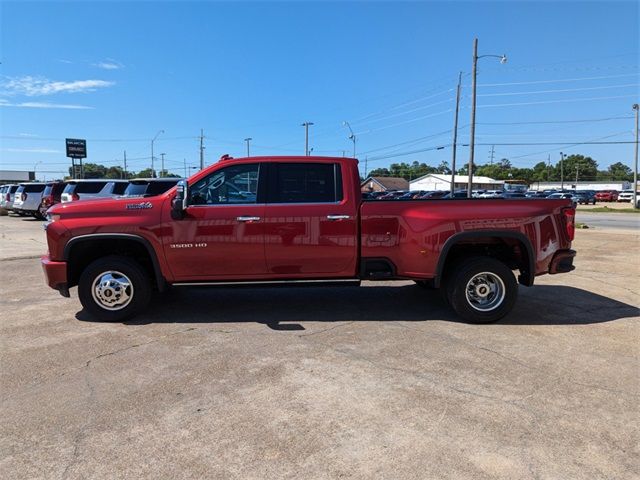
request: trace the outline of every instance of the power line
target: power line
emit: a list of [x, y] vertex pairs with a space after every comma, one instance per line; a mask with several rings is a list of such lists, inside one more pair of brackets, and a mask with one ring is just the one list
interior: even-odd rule
[[[441, 104], [451, 102], [454, 98], [448, 98], [445, 100], [441, 101], [425, 106], [419, 107], [406, 111], [398, 113], [385, 116], [375, 119], [364, 122], [365, 125], [371, 123], [377, 122], [379, 121], [404, 115], [418, 111], [428, 109]], [[352, 122], [355, 123], [357, 122]]]
[[[560, 148], [564, 149], [573, 147], [582, 144], [580, 141], [576, 143], [571, 143], [563, 145], [559, 148], [548, 150], [535, 152], [533, 153], [511, 157], [512, 160], [522, 158], [524, 158], [536, 155], [541, 154], [552, 152], [559, 150]], [[603, 140], [614, 137], [624, 134], [628, 134], [628, 131], [623, 131], [617, 133], [600, 137], [594, 139], [594, 141], [598, 141]]]
[[[433, 134], [426, 136], [420, 137], [410, 140], [405, 141], [395, 144], [385, 146], [377, 148], [362, 152], [360, 152], [361, 155], [397, 147], [409, 144], [419, 143], [419, 142], [439, 136], [451, 133], [453, 129], [449, 129], [444, 131]], [[469, 126], [467, 125], [465, 126], [459, 127], [459, 129], [463, 129]]]
[[550, 93], [571, 92], [584, 91], [597, 90], [617, 88], [636, 87], [640, 86], [640, 85], [636, 84], [623, 84], [621, 85], [602, 86], [592, 87], [588, 87], [569, 89], [563, 89], [543, 90], [523, 92], [507, 92], [499, 93], [483, 94], [477, 95], [480, 97], [509, 96], [524, 95], [545, 94]]
[[610, 117], [595, 119], [562, 120], [544, 121], [537, 121], [515, 122], [477, 122], [477, 125], [518, 125], [541, 124], [550, 124], [573, 123], [585, 123], [605, 121], [622, 119], [626, 119], [633, 118], [633, 116], [619, 116], [617, 117]]
[[596, 97], [587, 98], [571, 99], [555, 100], [547, 101], [525, 102], [510, 103], [498, 104], [494, 104], [478, 105], [478, 108], [496, 107], [517, 106], [534, 105], [543, 104], [566, 103], [592, 101], [613, 99], [622, 98], [635, 98], [635, 95], [617, 95], [619, 96]]
[[488, 87], [505, 86], [524, 85], [567, 82], [580, 81], [595, 80], [617, 78], [632, 77], [636, 77], [638, 76], [637, 72], [632, 74], [609, 75], [607, 76], [583, 77], [576, 78], [548, 80], [544, 80], [521, 82], [494, 83], [492, 84], [478, 84], [478, 87]]
[[452, 111], [452, 109], [448, 109], [443, 111], [432, 114], [419, 117], [401, 122], [377, 128], [359, 132], [356, 133], [356, 135], [362, 135], [367, 134], [386, 129], [391, 128], [413, 122], [441, 115]]

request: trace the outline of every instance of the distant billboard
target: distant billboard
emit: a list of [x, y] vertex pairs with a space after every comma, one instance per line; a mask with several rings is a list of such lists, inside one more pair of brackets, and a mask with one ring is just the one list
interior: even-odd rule
[[69, 158], [87, 158], [86, 147], [86, 140], [82, 139], [74, 139], [66, 138], [66, 156]]

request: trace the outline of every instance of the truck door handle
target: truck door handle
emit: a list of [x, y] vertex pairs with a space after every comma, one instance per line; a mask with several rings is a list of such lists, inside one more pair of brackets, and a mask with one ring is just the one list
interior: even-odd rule
[[343, 220], [347, 220], [351, 218], [351, 216], [349, 215], [327, 215], [327, 219], [332, 221]]
[[261, 220], [261, 217], [255, 216], [238, 216], [237, 219], [237, 221], [242, 222], [256, 222]]

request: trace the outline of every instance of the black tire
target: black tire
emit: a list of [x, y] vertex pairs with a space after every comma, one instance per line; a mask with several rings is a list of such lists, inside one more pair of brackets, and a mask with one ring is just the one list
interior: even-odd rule
[[39, 219], [44, 220], [46, 219], [46, 215], [47, 209], [42, 203], [38, 208], [38, 210], [36, 214], [34, 216]]
[[[80, 276], [78, 287], [78, 295], [81, 303], [86, 311], [94, 318], [101, 321], [116, 322], [127, 320], [143, 310], [150, 303], [152, 291], [149, 275], [145, 269], [137, 262], [127, 257], [111, 255], [98, 259], [87, 266]], [[112, 272], [110, 277], [103, 276], [108, 272]], [[123, 286], [128, 280], [129, 288]], [[113, 301], [110, 309], [107, 302]], [[102, 280], [102, 285], [98, 286], [98, 280]], [[118, 301], [124, 302], [118, 306]], [[129, 298], [122, 300], [122, 296]]]
[[[470, 257], [452, 265], [445, 288], [448, 303], [461, 318], [472, 323], [490, 323], [501, 319], [511, 311], [517, 298], [518, 284], [512, 271], [503, 263], [496, 259], [489, 257]], [[467, 290], [475, 277], [476, 287], [469, 294]]]

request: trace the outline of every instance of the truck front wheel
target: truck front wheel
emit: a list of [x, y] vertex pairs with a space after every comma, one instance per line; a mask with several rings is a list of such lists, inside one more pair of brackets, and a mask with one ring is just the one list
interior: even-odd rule
[[455, 264], [446, 284], [446, 295], [449, 303], [458, 315], [465, 320], [474, 323], [489, 323], [499, 320], [511, 311], [517, 298], [518, 286], [514, 274], [505, 264], [491, 257], [472, 257]]
[[80, 301], [87, 312], [95, 318], [101, 321], [122, 321], [128, 319], [145, 308], [151, 299], [151, 285], [147, 274], [143, 267], [133, 260], [126, 257], [113, 255], [98, 259], [87, 266], [80, 276], [78, 287], [78, 293]]

